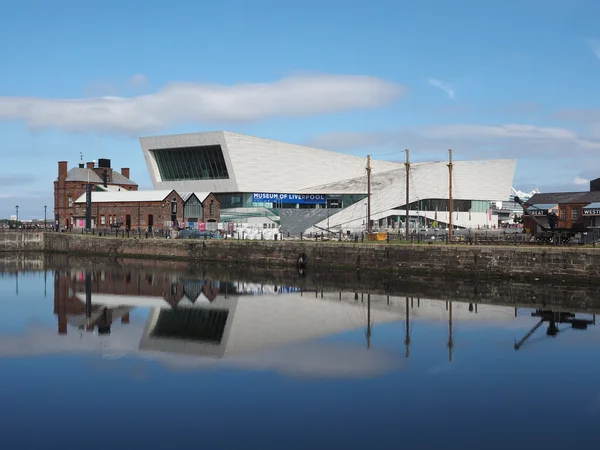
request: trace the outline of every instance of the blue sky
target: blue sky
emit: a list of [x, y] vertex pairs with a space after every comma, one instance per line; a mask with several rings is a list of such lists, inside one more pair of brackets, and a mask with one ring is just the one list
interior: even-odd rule
[[586, 190], [588, 179], [600, 177], [600, 33], [600, 2], [589, 0], [529, 0], [494, 2], [467, 0], [345, 2], [333, 0], [292, 3], [277, 1], [238, 1], [200, 2], [175, 0], [164, 2], [107, 1], [89, 4], [71, 0], [44, 1], [24, 0], [5, 5], [0, 19], [0, 123], [2, 162], [0, 170], [0, 218], [12, 214], [19, 203], [21, 218], [42, 217], [45, 203], [51, 208], [57, 161], [64, 159], [75, 165], [82, 151], [86, 160], [110, 157], [115, 167], [132, 167], [132, 177], [143, 189], [151, 186], [137, 138], [142, 135], [215, 130], [222, 129], [301, 144], [308, 144], [356, 155], [372, 154], [374, 158], [401, 159], [403, 148], [410, 148], [413, 160], [446, 160], [448, 148], [453, 148], [455, 159], [517, 157], [516, 187], [523, 190]]

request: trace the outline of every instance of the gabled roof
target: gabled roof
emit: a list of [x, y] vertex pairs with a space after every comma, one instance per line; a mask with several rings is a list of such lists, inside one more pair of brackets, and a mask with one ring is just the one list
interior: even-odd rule
[[575, 203], [586, 204], [594, 202], [600, 202], [600, 191], [585, 191], [583, 192], [573, 192], [551, 193], [538, 193], [534, 195], [525, 202], [529, 205], [536, 204], [556, 204]]
[[[92, 203], [140, 202], [162, 202], [173, 193], [175, 195], [179, 195], [172, 190], [149, 190], [133, 191], [123, 190], [121, 191], [92, 192]], [[82, 194], [74, 203], [85, 203], [86, 199], [86, 194]]]
[[192, 195], [196, 196], [200, 202], [204, 202], [204, 200], [212, 193], [210, 192], [185, 192], [180, 194], [180, 195], [184, 202], [188, 200]]

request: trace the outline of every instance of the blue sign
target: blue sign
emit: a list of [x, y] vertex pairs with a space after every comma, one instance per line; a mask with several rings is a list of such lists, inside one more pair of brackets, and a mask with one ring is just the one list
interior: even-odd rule
[[325, 204], [327, 195], [321, 194], [296, 194], [274, 193], [252, 193], [252, 201], [256, 203], [274, 203], [297, 204]]

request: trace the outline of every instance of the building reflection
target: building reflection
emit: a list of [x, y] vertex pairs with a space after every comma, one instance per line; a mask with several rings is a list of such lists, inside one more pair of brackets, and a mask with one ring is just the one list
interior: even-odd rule
[[[105, 335], [111, 334], [114, 323], [129, 324], [132, 310], [139, 307], [149, 310], [143, 332], [139, 341], [139, 350], [221, 358], [269, 348], [279, 347], [359, 328], [364, 329], [364, 344], [367, 349], [377, 345], [377, 325], [389, 322], [404, 323], [403, 357], [410, 359], [413, 328], [423, 321], [447, 322], [446, 342], [440, 341], [447, 349], [449, 363], [454, 360], [457, 333], [462, 325], [471, 322], [507, 324], [518, 319], [518, 307], [427, 299], [345, 291], [330, 292], [243, 282], [223, 282], [207, 279], [196, 279], [171, 273], [113, 270], [57, 270], [54, 275], [54, 312], [57, 318], [59, 335], [66, 335], [70, 329]], [[544, 323], [548, 323], [547, 336], [557, 336], [565, 325], [575, 329], [584, 329], [595, 324], [595, 316], [590, 320], [576, 317], [576, 313], [536, 310], [530, 316], [540, 319], [527, 334], [513, 345], [516, 350], [522, 347]], [[254, 296], [270, 296], [269, 300], [257, 301]]]
[[113, 323], [118, 320], [124, 325], [130, 322], [130, 310], [138, 306], [176, 307], [182, 302], [192, 304], [198, 301], [215, 301], [221, 288], [228, 289], [217, 282], [201, 280], [182, 280], [169, 274], [162, 274], [113, 270], [86, 271], [82, 270], [71, 270], [69, 271], [55, 271], [54, 276], [54, 312], [58, 320], [58, 334], [67, 334], [70, 325], [78, 329], [84, 329], [90, 332], [95, 330], [100, 334], [109, 334]]

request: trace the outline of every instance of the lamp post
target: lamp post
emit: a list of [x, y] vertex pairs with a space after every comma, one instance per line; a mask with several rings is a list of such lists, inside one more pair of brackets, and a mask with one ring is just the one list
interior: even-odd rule
[[47, 226], [47, 205], [44, 205], [44, 230], [46, 230]]
[[19, 219], [19, 207], [20, 206], [16, 205], [16, 220], [18, 223]]

